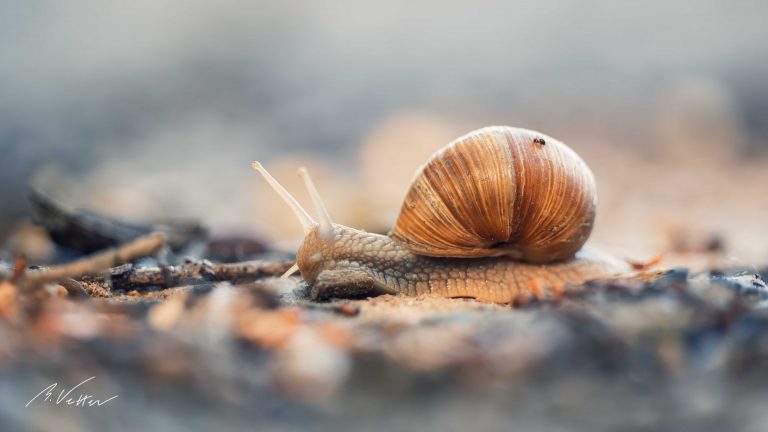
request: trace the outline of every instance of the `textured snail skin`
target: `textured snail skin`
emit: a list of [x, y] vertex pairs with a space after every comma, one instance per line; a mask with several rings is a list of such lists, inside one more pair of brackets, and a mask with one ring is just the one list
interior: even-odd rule
[[388, 237], [369, 233], [335, 224], [332, 238], [323, 238], [315, 228], [305, 238], [297, 253], [297, 264], [304, 280], [313, 285], [311, 296], [314, 300], [335, 297], [363, 297], [378, 294], [398, 294], [415, 295], [433, 293], [448, 297], [474, 298], [478, 300], [499, 303], [512, 303], [522, 298], [546, 296], [553, 291], [567, 288], [566, 284], [578, 284], [588, 280], [607, 277], [628, 271], [627, 264], [607, 256], [581, 251], [569, 260], [551, 264], [530, 264], [512, 260], [508, 257], [494, 257], [470, 259], [430, 257], [414, 254]]
[[587, 240], [593, 227], [597, 195], [594, 177], [584, 161], [566, 145], [542, 133], [526, 129], [503, 126], [490, 126], [473, 131], [457, 139], [430, 157], [414, 178], [407, 193], [390, 237], [401, 245], [419, 255], [451, 257], [473, 257], [506, 255], [519, 260], [535, 263], [546, 263], [572, 258]]

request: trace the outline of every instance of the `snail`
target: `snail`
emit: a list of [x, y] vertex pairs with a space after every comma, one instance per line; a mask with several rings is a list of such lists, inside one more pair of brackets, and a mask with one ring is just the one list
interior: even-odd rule
[[333, 297], [362, 297], [383, 294], [417, 295], [427, 293], [499, 303], [514, 303], [532, 296], [540, 298], [559, 293], [568, 285], [620, 274], [629, 270], [626, 262], [583, 246], [592, 232], [597, 198], [594, 177], [587, 165], [576, 153], [560, 141], [535, 131], [505, 126], [492, 126], [473, 131], [457, 139], [435, 153], [418, 171], [406, 195], [394, 227], [387, 236], [365, 232], [333, 223], [306, 169], [298, 169], [317, 212], [317, 223], [299, 204], [257, 161], [251, 164], [292, 209], [303, 226], [305, 236], [298, 250], [296, 263], [284, 276], [300, 271], [302, 277], [311, 286], [310, 297], [317, 300]]

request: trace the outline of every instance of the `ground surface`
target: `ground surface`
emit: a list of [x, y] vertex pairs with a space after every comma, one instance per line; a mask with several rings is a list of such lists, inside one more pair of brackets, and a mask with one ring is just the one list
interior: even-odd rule
[[[688, 274], [685, 270], [671, 270], [652, 281], [594, 281], [555, 302], [531, 303], [517, 308], [434, 297], [380, 297], [366, 300], [311, 303], [303, 298], [307, 287], [263, 274], [247, 282], [208, 282], [166, 289], [102, 292], [103, 298], [74, 298], [58, 290], [43, 299], [6, 301], [0, 327], [0, 430], [100, 430], [337, 430], [347, 428], [374, 430], [508, 430], [510, 425], [528, 430], [764, 430], [768, 397], [768, 290], [758, 274], [744, 272]], [[77, 407], [54, 403], [60, 389], [69, 388], [89, 377], [96, 377], [77, 390], [102, 399], [119, 396], [100, 407]], [[24, 407], [37, 393], [54, 382], [59, 384], [48, 403], [41, 397]], [[91, 278], [82, 283], [90, 291], [103, 280]]]

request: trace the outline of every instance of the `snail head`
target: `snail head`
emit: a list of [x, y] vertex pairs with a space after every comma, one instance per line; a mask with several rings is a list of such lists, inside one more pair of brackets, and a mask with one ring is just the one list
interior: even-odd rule
[[312, 283], [321, 269], [322, 264], [325, 260], [334, 250], [334, 245], [344, 227], [333, 223], [306, 168], [302, 167], [297, 171], [304, 181], [305, 186], [314, 204], [318, 219], [316, 222], [290, 193], [258, 162], [254, 162], [250, 165], [262, 175], [275, 192], [287, 203], [301, 223], [304, 231], [305, 237], [297, 253], [297, 262], [282, 277], [286, 278], [300, 270], [304, 279]]

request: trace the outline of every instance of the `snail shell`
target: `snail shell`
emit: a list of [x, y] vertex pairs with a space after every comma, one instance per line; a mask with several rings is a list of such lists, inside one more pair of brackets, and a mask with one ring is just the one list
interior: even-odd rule
[[545, 263], [571, 258], [589, 238], [593, 225], [597, 198], [594, 177], [587, 165], [576, 153], [563, 143], [536, 131], [503, 126], [481, 128], [457, 139], [433, 155], [418, 171], [406, 195], [399, 215], [390, 236], [395, 242], [417, 254], [450, 257], [508, 256], [532, 263]]

